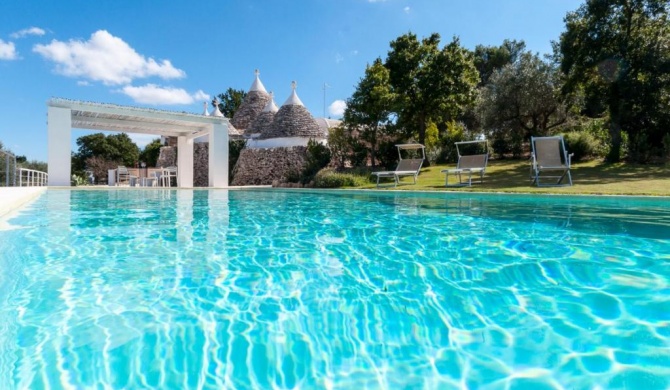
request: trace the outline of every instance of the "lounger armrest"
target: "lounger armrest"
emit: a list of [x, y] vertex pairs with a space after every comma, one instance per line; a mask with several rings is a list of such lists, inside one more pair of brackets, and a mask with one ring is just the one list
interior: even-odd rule
[[567, 160], [566, 158], [568, 168], [571, 167], [571, 160], [574, 155], [574, 153], [570, 153], [567, 157]]

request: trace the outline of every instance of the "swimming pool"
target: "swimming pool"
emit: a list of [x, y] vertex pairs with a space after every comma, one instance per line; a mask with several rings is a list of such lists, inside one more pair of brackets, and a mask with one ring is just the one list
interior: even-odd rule
[[339, 389], [394, 388], [548, 389], [623, 388], [666, 389], [670, 381], [670, 201], [663, 199], [524, 196], [520, 195], [349, 193], [325, 192], [190, 190], [91, 191], [50, 190], [7, 222], [11, 228], [0, 231], [0, 388], [335, 388]]

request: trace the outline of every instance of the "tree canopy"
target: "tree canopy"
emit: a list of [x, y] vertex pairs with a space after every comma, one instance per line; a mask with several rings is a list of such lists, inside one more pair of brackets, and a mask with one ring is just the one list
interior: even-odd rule
[[158, 139], [154, 139], [151, 143], [147, 144], [143, 150], [140, 153], [139, 157], [140, 161], [146, 163], [146, 166], [151, 167], [155, 167], [160, 154], [161, 143], [159, 137]]
[[391, 123], [391, 117], [395, 102], [395, 94], [391, 91], [389, 70], [384, 66], [381, 59], [377, 58], [372, 65], [367, 65], [364, 77], [360, 80], [352, 97], [347, 100], [347, 104], [344, 114], [344, 121], [349, 127], [357, 130], [360, 138], [367, 142], [370, 146], [372, 166], [376, 165], [376, 152], [379, 134], [384, 129]]
[[134, 166], [139, 160], [139, 148], [133, 142], [127, 134], [123, 133], [108, 135], [101, 133], [97, 133], [79, 137], [76, 141], [79, 150], [73, 156], [73, 169], [76, 171], [83, 171], [86, 167], [86, 160], [91, 157], [95, 156], [110, 161], [129, 166]]
[[521, 142], [532, 135], [547, 135], [549, 130], [565, 122], [568, 115], [560, 97], [561, 80], [558, 76], [558, 71], [550, 64], [541, 60], [538, 55], [527, 52], [519, 56], [518, 61], [506, 65], [492, 74], [487, 85], [482, 88], [480, 101], [478, 105], [484, 127], [493, 132], [495, 138], [506, 138], [511, 145], [517, 148], [514, 154], [520, 154]]
[[460, 41], [456, 38], [440, 49], [440, 36], [436, 33], [420, 41], [415, 34], [409, 33], [398, 38], [390, 43], [391, 49], [388, 54], [385, 65], [389, 70], [392, 89], [396, 96], [395, 110], [398, 117], [398, 125], [409, 134], [416, 134], [419, 143], [424, 143], [426, 128], [430, 122], [442, 123], [456, 118], [465, 111], [468, 106], [474, 103], [476, 96], [476, 86], [480, 78], [474, 63], [474, 55], [460, 45]]
[[504, 67], [505, 65], [517, 62], [525, 50], [526, 45], [524, 41], [508, 40], [506, 38], [500, 46], [492, 46], [476, 45], [474, 52], [474, 63], [480, 77], [480, 81], [479, 86], [483, 86], [487, 84], [490, 78], [495, 71]]
[[[235, 112], [241, 104], [246, 96], [247, 93], [243, 90], [239, 90], [235, 89], [229, 87], [225, 92], [217, 95], [219, 101], [218, 105], [219, 109], [224, 116], [228, 118], [232, 118]], [[216, 104], [216, 99], [213, 98], [212, 105], [214, 108]]]
[[[591, 115], [608, 115], [611, 144], [608, 161], [617, 161], [621, 158], [622, 131], [628, 134], [630, 152], [637, 157], [640, 148], [656, 148], [670, 131], [670, 46], [669, 3], [665, 0], [588, 0], [574, 12], [568, 14], [565, 19], [566, 29], [556, 47], [561, 69], [566, 75], [565, 93], [582, 93], [590, 104]], [[601, 112], [594, 112], [593, 107], [601, 107]]]

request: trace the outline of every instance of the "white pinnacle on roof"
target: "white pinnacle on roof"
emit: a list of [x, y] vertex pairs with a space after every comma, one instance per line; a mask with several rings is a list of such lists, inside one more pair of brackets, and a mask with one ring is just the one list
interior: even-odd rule
[[255, 79], [251, 86], [249, 90], [249, 92], [256, 91], [263, 92], [267, 92], [263, 84], [260, 80], [259, 76], [260, 72], [257, 68], [255, 71]]
[[292, 89], [292, 92], [288, 99], [284, 102], [284, 105], [297, 105], [304, 106], [304, 105], [297, 95], [296, 91], [297, 85], [296, 81], [292, 81], [291, 85]]
[[276, 113], [278, 110], [278, 108], [274, 101], [273, 94], [274, 93], [270, 92], [270, 99], [263, 109], [262, 112], [269, 112]]
[[219, 109], [219, 103], [218, 99], [215, 99], [214, 102], [214, 110], [210, 115], [210, 116], [219, 117], [224, 117], [224, 116]]
[[207, 102], [203, 102], [204, 111], [203, 112], [203, 116], [209, 116], [210, 114], [207, 107]]

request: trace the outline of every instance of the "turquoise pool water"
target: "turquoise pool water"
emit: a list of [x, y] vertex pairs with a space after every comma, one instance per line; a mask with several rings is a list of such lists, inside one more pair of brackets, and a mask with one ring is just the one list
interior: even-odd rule
[[81, 191], [51, 190], [6, 222], [0, 233], [0, 389], [48, 388], [171, 388], [496, 389], [665, 389], [670, 387], [670, 204], [667, 199], [589, 198], [451, 194], [444, 195], [301, 193], [273, 191], [190, 191], [152, 190]]

